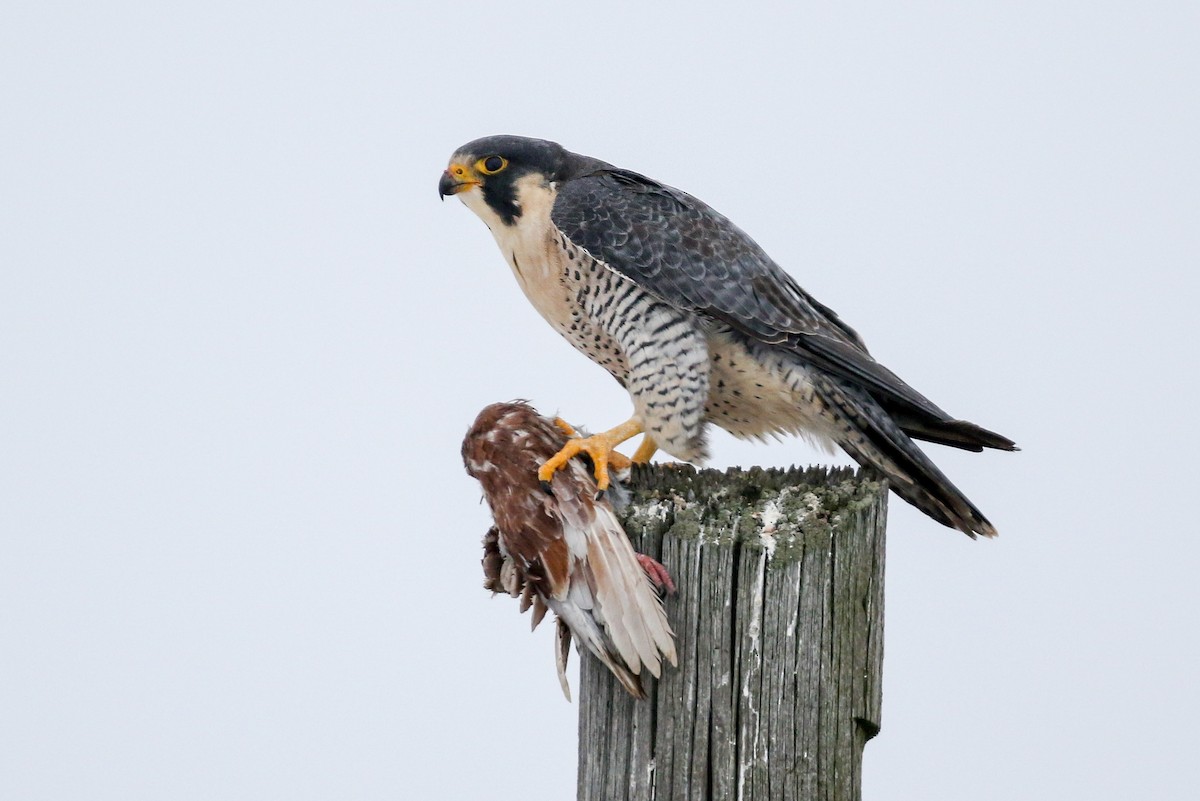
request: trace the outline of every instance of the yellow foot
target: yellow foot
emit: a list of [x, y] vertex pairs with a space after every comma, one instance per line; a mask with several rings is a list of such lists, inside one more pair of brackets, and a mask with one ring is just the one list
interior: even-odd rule
[[[629, 459], [622, 454], [614, 450], [610, 450], [608, 458], [609, 466], [617, 470], [624, 470], [629, 468], [632, 463]], [[556, 417], [553, 421], [554, 425], [570, 438], [581, 438], [582, 436], [571, 424], [561, 418]], [[591, 452], [586, 448], [581, 448], [585, 452]]]
[[603, 493], [610, 485], [610, 469], [623, 470], [630, 466], [631, 460], [613, 448], [642, 431], [641, 423], [634, 419], [630, 420], [606, 432], [584, 438], [578, 437], [574, 429], [564, 421], [555, 420], [557, 426], [572, 437], [557, 454], [547, 461], [539, 468], [538, 477], [545, 489], [549, 490], [554, 473], [579, 453], [587, 453], [592, 460], [598, 489]]

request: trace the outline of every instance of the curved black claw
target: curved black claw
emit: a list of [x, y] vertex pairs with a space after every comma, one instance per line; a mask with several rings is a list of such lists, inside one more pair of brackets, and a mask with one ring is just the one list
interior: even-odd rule
[[550, 481], [542, 480], [540, 483], [541, 489], [547, 494], [554, 497], [554, 494], [551, 483]]
[[602, 489], [598, 491], [596, 495], [594, 500], [598, 502], [604, 500], [607, 491]]

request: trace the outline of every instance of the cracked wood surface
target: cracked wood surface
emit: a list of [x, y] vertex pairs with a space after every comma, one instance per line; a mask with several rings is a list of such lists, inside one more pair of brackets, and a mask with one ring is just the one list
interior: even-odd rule
[[677, 638], [679, 669], [667, 668], [661, 682], [647, 681], [648, 700], [636, 702], [592, 656], [581, 656], [578, 797], [582, 801], [853, 801], [860, 798], [862, 746], [879, 730], [881, 693], [884, 539], [887, 489], [874, 474], [845, 468], [714, 470], [652, 466], [635, 468], [631, 482], [632, 500], [621, 516], [636, 549], [660, 560], [673, 575], [679, 593], [665, 602]]

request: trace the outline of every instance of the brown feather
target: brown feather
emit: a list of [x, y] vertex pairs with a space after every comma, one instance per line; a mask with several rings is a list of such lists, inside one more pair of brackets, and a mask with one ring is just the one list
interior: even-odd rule
[[643, 698], [642, 669], [658, 677], [662, 659], [675, 663], [674, 640], [660, 600], [606, 500], [597, 502], [595, 480], [583, 460], [575, 460], [554, 474], [551, 495], [544, 492], [537, 477], [538, 467], [562, 448], [567, 438], [557, 426], [524, 403], [493, 404], [482, 411], [464, 439], [462, 453], [468, 473], [480, 481], [496, 525], [484, 536], [485, 587], [520, 597], [521, 612], [533, 608], [532, 622], [535, 627], [549, 608], [557, 613], [556, 659], [565, 688], [565, 650], [572, 637], [599, 658], [633, 696]]
[[481, 561], [484, 573], [484, 588], [495, 593], [503, 591], [500, 582], [501, 572], [504, 558], [500, 551], [499, 544], [499, 533], [497, 527], [493, 526], [485, 534], [483, 540], [484, 557]]

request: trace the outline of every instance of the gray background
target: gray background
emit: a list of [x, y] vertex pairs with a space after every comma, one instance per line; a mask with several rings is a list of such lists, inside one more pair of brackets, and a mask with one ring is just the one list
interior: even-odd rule
[[[0, 39], [0, 797], [7, 799], [433, 799], [574, 797], [575, 709], [558, 695], [548, 628], [531, 636], [513, 601], [480, 590], [479, 543], [489, 518], [457, 455], [461, 435], [482, 405], [519, 396], [598, 429], [625, 419], [629, 401], [609, 377], [555, 336], [523, 299], [482, 224], [459, 203], [438, 204], [434, 187], [451, 151], [466, 140], [500, 131], [542, 136], [687, 189], [731, 216], [817, 296], [859, 329], [879, 358], [950, 411], [1015, 437], [1023, 453], [974, 455], [932, 448], [939, 463], [1000, 527], [999, 541], [974, 543], [894, 501], [889, 532], [884, 727], [865, 755], [868, 799], [1193, 799], [1192, 735], [1197, 711], [1196, 588], [1194, 278], [1198, 248], [1197, 5], [1046, 2], [1001, 3], [616, 5], [601, 13], [561, 3], [421, 4], [5, 4]], [[716, 435], [714, 465], [829, 461], [797, 440], [754, 446]]]

